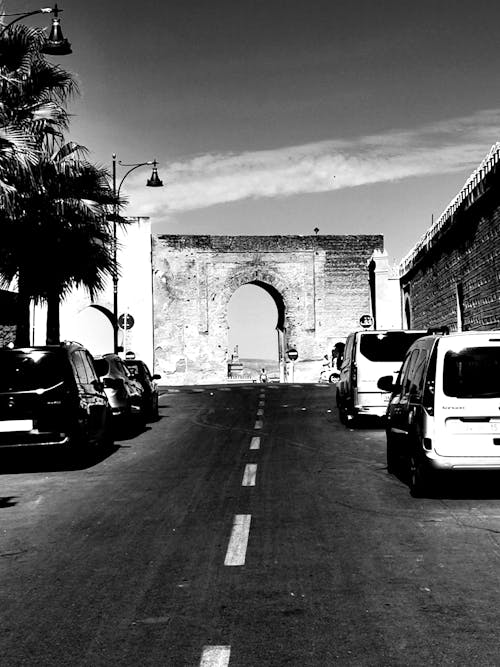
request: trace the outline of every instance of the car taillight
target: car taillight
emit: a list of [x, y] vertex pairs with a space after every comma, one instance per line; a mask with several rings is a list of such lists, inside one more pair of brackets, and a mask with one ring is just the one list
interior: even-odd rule
[[123, 389], [124, 385], [123, 380], [118, 378], [109, 378], [105, 377], [103, 380], [104, 387], [106, 388], [110, 388], [118, 390]]

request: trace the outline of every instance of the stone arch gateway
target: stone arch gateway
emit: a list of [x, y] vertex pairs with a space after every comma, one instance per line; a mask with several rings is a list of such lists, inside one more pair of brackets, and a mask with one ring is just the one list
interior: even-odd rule
[[153, 237], [154, 369], [161, 374], [163, 383], [171, 385], [227, 382], [228, 344], [227, 306], [232, 294], [244, 284], [256, 284], [270, 292], [278, 307], [278, 328], [280, 332], [280, 356], [285, 364], [286, 350], [292, 347], [298, 349], [299, 357], [295, 370], [295, 381], [314, 381], [318, 378], [320, 361], [325, 353], [329, 353], [337, 340], [343, 340], [350, 331], [359, 327], [359, 316], [372, 312], [368, 268], [369, 261], [375, 250], [383, 251], [383, 237], [378, 235], [294, 236], [196, 236], [163, 235]]

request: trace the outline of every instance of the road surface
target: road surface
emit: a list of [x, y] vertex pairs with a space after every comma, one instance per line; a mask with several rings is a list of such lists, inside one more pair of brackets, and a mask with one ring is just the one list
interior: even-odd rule
[[386, 473], [385, 435], [376, 423], [352, 431], [339, 424], [332, 385], [252, 385], [171, 389], [161, 397], [161, 418], [146, 430], [118, 443], [116, 449], [78, 467], [45, 454], [36, 458], [1, 458], [0, 532], [0, 665], [173, 666], [233, 667], [362, 665], [500, 665], [498, 618], [500, 603], [500, 486], [498, 478], [461, 478], [434, 498], [412, 499], [404, 482]]

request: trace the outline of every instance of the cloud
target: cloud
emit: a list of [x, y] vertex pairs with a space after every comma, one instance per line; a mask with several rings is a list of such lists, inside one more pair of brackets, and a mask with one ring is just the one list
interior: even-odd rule
[[478, 112], [472, 115], [425, 125], [413, 130], [397, 130], [345, 140], [331, 140], [270, 150], [237, 153], [204, 154], [184, 161], [162, 165], [160, 174], [166, 186], [154, 197], [135, 181], [129, 187], [130, 200], [138, 214], [155, 216], [172, 214], [250, 198], [272, 198], [311, 193], [319, 193], [370, 184], [394, 181], [413, 177], [454, 172], [475, 168], [493, 143], [500, 139], [500, 108]]

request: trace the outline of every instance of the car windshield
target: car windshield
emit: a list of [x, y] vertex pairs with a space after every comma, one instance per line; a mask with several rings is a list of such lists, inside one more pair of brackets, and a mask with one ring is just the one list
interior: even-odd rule
[[500, 397], [500, 347], [486, 347], [466, 348], [458, 352], [448, 351], [445, 356], [443, 370], [443, 381], [444, 393], [448, 396], [460, 398], [477, 398]]
[[408, 349], [416, 340], [425, 334], [421, 333], [398, 331], [393, 332], [377, 333], [364, 333], [360, 334], [360, 353], [369, 360], [375, 362], [401, 362], [404, 358]]
[[40, 351], [34, 350], [27, 352], [4, 350], [0, 350], [0, 392], [17, 391], [30, 391], [49, 388], [63, 381], [63, 368], [60, 355], [50, 351]]

